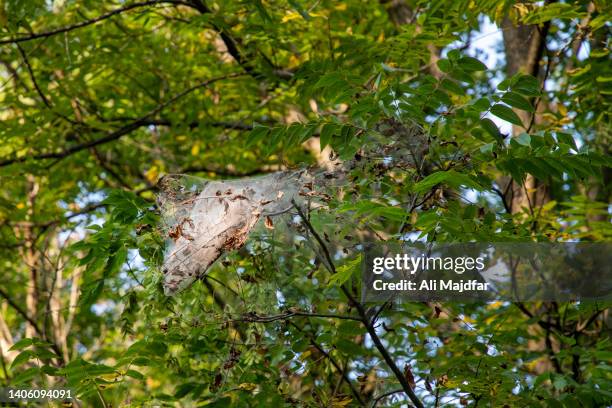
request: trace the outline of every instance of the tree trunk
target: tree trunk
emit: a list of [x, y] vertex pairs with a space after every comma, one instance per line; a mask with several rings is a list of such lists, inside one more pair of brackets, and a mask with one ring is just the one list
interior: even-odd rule
[[[546, 38], [550, 25], [549, 21], [541, 26], [516, 24], [507, 17], [501, 23], [506, 57], [506, 72], [509, 77], [520, 72], [531, 75], [543, 81], [543, 74], [540, 65], [546, 47]], [[512, 180], [507, 181], [512, 185], [499, 186], [506, 192], [504, 199], [508, 203], [512, 213], [518, 213], [525, 207], [533, 213], [533, 209], [541, 206], [549, 200], [549, 192], [544, 183], [538, 182], [533, 175], [527, 174], [523, 183]], [[514, 109], [524, 126], [513, 126], [513, 136], [517, 136], [527, 129], [532, 120], [530, 112]], [[541, 115], [535, 112], [534, 124], [541, 122]], [[544, 101], [540, 101], [539, 113]]]

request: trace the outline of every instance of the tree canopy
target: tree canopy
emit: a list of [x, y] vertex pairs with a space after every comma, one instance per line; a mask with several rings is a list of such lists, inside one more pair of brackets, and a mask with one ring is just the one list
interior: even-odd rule
[[[610, 220], [610, 30], [611, 4], [605, 1], [381, 0], [260, 0], [26, 1], [6, 0], [0, 3], [0, 258], [4, 271], [0, 293], [0, 379], [5, 387], [70, 387], [85, 406], [432, 406], [591, 407], [612, 405], [612, 388], [609, 302], [361, 302], [359, 241], [420, 240], [434, 242], [610, 242]], [[239, 179], [294, 169], [329, 170], [339, 162], [347, 169], [342, 181], [320, 196], [326, 205], [315, 210], [300, 206], [279, 218], [261, 220], [244, 246], [226, 254], [191, 287], [171, 297], [164, 295], [162, 265], [167, 237], [161, 225], [157, 182], [166, 174], [185, 174], [208, 179]]]

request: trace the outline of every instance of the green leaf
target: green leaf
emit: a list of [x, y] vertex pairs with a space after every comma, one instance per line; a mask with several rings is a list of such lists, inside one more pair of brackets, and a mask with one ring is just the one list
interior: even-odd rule
[[339, 130], [339, 125], [332, 123], [326, 123], [322, 127], [320, 135], [320, 147], [322, 151], [326, 146], [331, 145], [332, 140], [334, 135]]
[[531, 112], [534, 112], [534, 108], [528, 100], [519, 94], [510, 91], [504, 94], [501, 99], [503, 102], [515, 108]]
[[557, 132], [556, 134], [559, 142], [568, 145], [574, 149], [574, 150], [578, 150], [577, 147], [576, 143], [572, 135], [565, 133], [561, 132]]
[[521, 75], [518, 79], [516, 83], [512, 86], [512, 90], [526, 96], [536, 96], [540, 95], [540, 84], [538, 80], [534, 77], [530, 75]]
[[17, 384], [26, 384], [30, 383], [31, 380], [38, 375], [40, 371], [38, 367], [30, 367], [12, 379], [12, 383], [16, 385]]
[[458, 60], [457, 63], [461, 69], [469, 72], [484, 71], [488, 68], [486, 65], [477, 59], [472, 57], [463, 57]]
[[27, 362], [33, 358], [35, 357], [35, 353], [33, 351], [29, 350], [25, 350], [18, 355], [16, 356], [11, 365], [11, 369], [13, 369]]
[[447, 171], [439, 171], [428, 176], [419, 182], [414, 187], [414, 191], [418, 193], [422, 193], [429, 190], [433, 187], [444, 182], [456, 188], [463, 186], [480, 190], [482, 190], [482, 186], [481, 186], [467, 175], [462, 173], [459, 173], [453, 170]]
[[525, 133], [521, 133], [518, 137], [514, 138], [520, 145], [526, 146], [530, 146], [531, 142], [531, 138], [529, 134]]
[[25, 338], [20, 340], [13, 344], [13, 345], [9, 350], [9, 351], [20, 350], [30, 346], [34, 343], [34, 339], [30, 338]]
[[461, 54], [459, 50], [457, 49], [453, 49], [449, 51], [448, 50], [447, 57], [448, 57], [450, 61], [456, 61], [460, 58]]
[[497, 139], [500, 138], [500, 134], [499, 130], [497, 126], [491, 119], [485, 118], [481, 120], [481, 125], [486, 132]]
[[329, 286], [334, 286], [332, 285], [340, 286], [344, 284], [356, 271], [358, 271], [362, 261], [362, 256], [360, 255], [352, 260], [337, 268], [336, 269], [336, 273], [330, 277], [329, 282]]
[[496, 104], [491, 107], [490, 112], [494, 115], [500, 118], [511, 123], [519, 126], [523, 126], [522, 122], [516, 113], [510, 108], [504, 105], [500, 104]]
[[449, 73], [452, 67], [452, 66], [449, 60], [447, 59], [440, 59], [437, 61], [437, 65], [440, 70], [445, 73]]
[[443, 79], [441, 83], [442, 88], [443, 88], [449, 91], [458, 95], [464, 95], [465, 93], [464, 89], [458, 84], [455, 82], [448, 79]]
[[564, 388], [568, 385], [568, 383], [564, 376], [560, 375], [555, 375], [553, 383], [553, 385], [555, 389], [560, 390]]
[[139, 380], [143, 380], [145, 378], [144, 375], [137, 371], [132, 369], [130, 369], [126, 371], [125, 375]]
[[247, 146], [251, 146], [257, 142], [258, 142], [265, 138], [269, 131], [269, 128], [264, 126], [257, 125], [252, 129], [247, 138]]
[[480, 98], [471, 105], [475, 109], [479, 111], [484, 111], [488, 110], [490, 106], [490, 102], [488, 98], [484, 97], [483, 97], [481, 98]]

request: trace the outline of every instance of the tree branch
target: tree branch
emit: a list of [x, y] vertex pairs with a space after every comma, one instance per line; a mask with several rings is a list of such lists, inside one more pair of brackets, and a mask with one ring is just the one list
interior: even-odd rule
[[[308, 336], [309, 341], [311, 345], [317, 349], [325, 358], [329, 360], [332, 365], [333, 365], [340, 375], [342, 379], [349, 387], [352, 393], [359, 402], [361, 406], [365, 406], [365, 402], [363, 401], [362, 397], [351, 380], [346, 374], [346, 373], [334, 358], [320, 345], [316, 342], [312, 336]], [[302, 329], [294, 323], [290, 322], [291, 325], [301, 332], [304, 333]]]
[[[0, 286], [0, 297], [4, 298], [11, 307], [30, 324], [37, 334], [44, 337], [41, 329], [37, 322], [33, 318], [27, 314], [25, 310], [20, 307]], [[60, 348], [53, 340], [47, 339], [57, 356], [57, 358], [63, 365], [63, 354]]]
[[401, 389], [396, 389], [382, 394], [374, 399], [372, 403], [371, 408], [375, 408], [381, 400], [391, 395], [398, 393], [403, 392], [403, 389], [399, 388]]
[[[262, 73], [255, 70], [250, 62], [238, 48], [237, 43], [228, 31], [212, 21], [211, 24], [215, 31], [220, 35], [221, 39], [226, 47], [228, 52], [234, 59], [245, 71], [247, 73], [255, 79], [259, 80], [263, 78]], [[260, 50], [260, 54], [278, 78], [285, 79], [290, 79], [294, 76], [292, 73], [286, 70], [280, 69], [274, 65], [272, 61], [264, 54]], [[188, 2], [190, 6], [202, 14], [212, 14], [211, 9], [205, 4], [203, 0], [192, 0]]]
[[7, 166], [16, 163], [22, 163], [30, 160], [57, 159], [61, 160], [75, 153], [116, 140], [126, 135], [139, 128], [149, 125], [150, 118], [158, 113], [181, 98], [196, 90], [207, 86], [218, 81], [243, 75], [242, 73], [234, 73], [210, 79], [199, 83], [175, 95], [138, 119], [110, 133], [103, 137], [76, 145], [59, 152], [47, 153], [40, 154], [29, 157], [24, 156], [19, 158], [7, 159], [0, 161], [0, 167]]
[[[341, 288], [342, 291], [348, 299], [350, 304], [356, 307], [362, 323], [365, 327], [374, 344], [393, 373], [401, 385], [405, 393], [417, 408], [424, 408], [423, 404], [416, 395], [402, 372], [395, 362], [382, 342], [370, 320], [363, 305], [354, 298], [346, 286], [342, 285]], [[324, 254], [327, 261], [323, 264], [330, 263], [327, 267], [330, 273], [335, 274], [336, 272], [334, 264], [329, 251], [326, 245], [305, 215], [299, 205], [293, 199], [292, 202], [303, 222], [315, 238]]]
[[317, 313], [312, 313], [296, 311], [291, 311], [282, 314], [265, 316], [259, 315], [253, 312], [245, 314], [239, 319], [233, 319], [232, 321], [246, 322], [263, 323], [267, 323], [276, 321], [281, 320], [285, 320], [295, 316], [310, 317], [331, 318], [345, 320], [350, 320], [357, 321], [361, 322], [361, 318], [356, 316], [344, 315], [331, 314]]
[[139, 2], [128, 5], [111, 11], [94, 18], [71, 25], [54, 29], [48, 31], [30, 34], [8, 39], [0, 40], [0, 45], [13, 44], [25, 42], [41, 38], [46, 38], [55, 35], [72, 31], [84, 27], [95, 24], [99, 22], [114, 16], [133, 9], [140, 8], [152, 5], [165, 3], [169, 4], [191, 6], [190, 4], [179, 0], [151, 0], [149, 1]]

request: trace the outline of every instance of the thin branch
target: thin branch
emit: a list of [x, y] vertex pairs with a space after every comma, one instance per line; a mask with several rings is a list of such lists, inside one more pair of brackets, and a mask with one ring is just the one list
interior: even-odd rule
[[398, 393], [403, 392], [403, 389], [400, 388], [400, 389], [393, 390], [380, 395], [375, 398], [372, 403], [371, 408], [375, 408], [379, 402], [381, 400], [391, 395]]
[[[365, 406], [365, 402], [363, 401], [362, 397], [358, 391], [353, 383], [347, 375], [345, 371], [338, 363], [322, 346], [317, 343], [311, 335], [308, 337], [310, 344], [316, 348], [324, 357], [328, 359], [338, 372], [341, 376], [342, 380], [348, 385], [352, 393], [359, 402], [361, 406]], [[305, 333], [302, 329], [294, 323], [290, 321], [290, 324], [300, 332]]]
[[[342, 285], [341, 288], [342, 291], [348, 299], [350, 304], [356, 308], [360, 316], [360, 320], [365, 327], [374, 344], [393, 373], [401, 385], [405, 393], [417, 408], [424, 408], [423, 404], [415, 393], [404, 375], [391, 356], [389, 352], [382, 342], [375, 329], [368, 317], [367, 312], [362, 304], [355, 299], [346, 286]], [[329, 265], [327, 267], [330, 273], [335, 274], [336, 270], [328, 248], [305, 215], [299, 205], [292, 199], [292, 203], [295, 207], [302, 221], [315, 238], [322, 250]]]
[[[226, 47], [228, 52], [245, 71], [247, 73], [256, 79], [261, 79], [262, 75], [254, 70], [250, 63], [244, 57], [237, 47], [236, 43], [227, 31], [212, 21], [212, 26], [219, 34]], [[190, 0], [190, 6], [202, 14], [212, 14], [212, 12], [202, 0]]]
[[[4, 298], [10, 306], [32, 326], [36, 332], [38, 334], [42, 336], [43, 332], [38, 324], [32, 317], [27, 314], [25, 310], [14, 301], [0, 286], [0, 297]], [[63, 354], [57, 344], [53, 341], [47, 339], [50, 343], [57, 356], [57, 358], [63, 366]]]
[[39, 86], [28, 58], [27, 55], [19, 43], [17, 47], [29, 74], [31, 80], [34, 86], [36, 91], [41, 98], [44, 104], [50, 109], [52, 109], [52, 105], [46, 97]]
[[191, 6], [191, 5], [185, 2], [177, 0], [151, 0], [147, 1], [134, 3], [108, 12], [94, 18], [71, 25], [54, 29], [48, 31], [30, 34], [8, 39], [0, 40], [0, 45], [15, 44], [30, 41], [35, 39], [51, 37], [58, 34], [65, 33], [84, 27], [95, 24], [99, 22], [114, 16], [133, 9], [145, 7], [157, 4], [169, 4]]
[[37, 333], [41, 333], [41, 330], [36, 321], [26, 313], [26, 311], [14, 301], [12, 299], [4, 289], [0, 288], [0, 297], [4, 298], [11, 307], [29, 323], [30, 323]]
[[329, 318], [358, 321], [361, 322], [361, 318], [356, 316], [344, 315], [331, 314], [317, 313], [312, 313], [296, 311], [291, 311], [282, 314], [265, 316], [259, 315], [253, 312], [245, 314], [239, 319], [235, 319], [231, 321], [248, 322], [265, 323], [272, 322], [280, 320], [285, 320], [295, 316]]
[[150, 118], [183, 97], [200, 88], [206, 87], [215, 82], [244, 75], [243, 73], [233, 73], [204, 81], [186, 89], [175, 95], [138, 119], [110, 133], [103, 137], [76, 145], [59, 152], [45, 153], [28, 157], [27, 156], [0, 161], [0, 167], [7, 166], [16, 163], [21, 163], [30, 160], [56, 159], [60, 160], [78, 152], [119, 139], [135, 130], [148, 125]]

